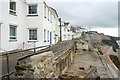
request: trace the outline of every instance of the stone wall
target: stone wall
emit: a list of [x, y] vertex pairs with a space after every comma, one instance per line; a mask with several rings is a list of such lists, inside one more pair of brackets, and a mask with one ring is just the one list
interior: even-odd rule
[[53, 77], [54, 76], [55, 66], [55, 60], [54, 55], [52, 51], [48, 51], [50, 52], [43, 52], [45, 53], [35, 55], [27, 58], [23, 60], [19, 61], [18, 62], [15, 68], [16, 68], [16, 75], [17, 77], [30, 78], [41, 78], [48, 77], [46, 78]]
[[66, 50], [60, 51], [54, 53], [51, 51], [46, 52], [39, 54], [33, 55], [17, 62], [17, 65], [15, 66], [16, 70], [16, 77], [29, 78], [54, 78], [52, 77], [58, 78], [60, 74], [61, 75], [67, 67], [69, 67], [72, 62], [74, 56], [75, 50], [75, 45], [73, 44], [71, 44]]

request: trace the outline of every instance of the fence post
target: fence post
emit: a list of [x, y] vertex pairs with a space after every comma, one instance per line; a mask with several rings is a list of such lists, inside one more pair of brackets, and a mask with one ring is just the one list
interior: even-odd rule
[[36, 47], [35, 43], [37, 42], [33, 42], [34, 44], [34, 55], [36, 52]]
[[7, 74], [8, 80], [9, 80], [9, 54], [10, 53], [6, 54], [7, 62], [6, 61], [7, 65]]
[[36, 52], [36, 48], [34, 48], [34, 55]]
[[23, 49], [24, 51], [25, 43], [25, 42], [23, 42]]

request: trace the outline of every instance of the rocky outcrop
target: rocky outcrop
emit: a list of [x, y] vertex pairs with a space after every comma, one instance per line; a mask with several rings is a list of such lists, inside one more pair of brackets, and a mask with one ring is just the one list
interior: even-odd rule
[[116, 48], [117, 50], [119, 47], [119, 46], [115, 40], [115, 39], [111, 37], [110, 40], [104, 39], [102, 40], [102, 44], [103, 43], [109, 46], [112, 46], [114, 52], [117, 52]]

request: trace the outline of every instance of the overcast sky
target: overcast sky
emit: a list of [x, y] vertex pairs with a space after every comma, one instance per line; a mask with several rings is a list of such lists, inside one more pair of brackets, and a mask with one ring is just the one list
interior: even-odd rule
[[90, 26], [91, 29], [96, 28], [118, 28], [118, 1], [116, 0], [45, 0], [46, 3], [50, 6], [54, 8], [55, 8], [58, 13], [59, 17], [61, 17], [63, 21], [68, 21], [72, 24], [70, 25], [77, 26], [81, 26], [87, 28], [89, 28]]

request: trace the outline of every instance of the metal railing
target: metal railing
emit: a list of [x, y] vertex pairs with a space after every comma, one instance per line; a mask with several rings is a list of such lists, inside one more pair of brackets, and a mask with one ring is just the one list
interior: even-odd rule
[[[21, 58], [19, 59], [18, 59], [18, 61], [23, 59], [32, 56], [33, 55], [39, 54], [44, 52], [50, 51], [50, 45], [46, 45], [46, 46], [40, 46], [40, 47], [30, 48], [30, 49], [25, 49], [26, 50], [8, 51], [8, 52], [3, 52], [2, 54], [0, 54], [0, 56], [5, 56], [6, 57], [6, 64], [8, 64], [6, 65], [8, 67], [6, 69], [7, 70], [7, 73], [4, 74], [2, 76], [0, 76], [0, 79], [3, 79], [6, 78], [7, 80], [10, 80], [10, 75], [13, 74], [15, 71], [12, 71], [10, 72], [10, 65], [9, 62], [10, 62], [10, 60], [9, 57], [11, 54], [14, 54], [14, 53], [20, 53], [20, 52], [31, 51], [32, 50], [33, 54], [28, 55]], [[36, 49], [44, 48], [44, 49], [42, 49], [38, 51]], [[45, 48], [44, 47], [45, 47]]]

